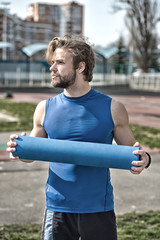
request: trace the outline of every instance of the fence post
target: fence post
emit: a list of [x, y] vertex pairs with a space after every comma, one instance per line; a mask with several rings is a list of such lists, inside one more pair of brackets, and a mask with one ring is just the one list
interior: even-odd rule
[[16, 75], [16, 86], [19, 87], [20, 87], [21, 83], [20, 85], [21, 81], [21, 68], [17, 68]]
[[32, 88], [33, 84], [33, 77], [31, 72], [28, 72], [29, 82], [29, 86], [31, 86]]
[[4, 82], [5, 86], [9, 87], [8, 74], [6, 71], [4, 74]]
[[45, 87], [45, 68], [43, 66], [41, 74], [41, 86], [44, 87]]

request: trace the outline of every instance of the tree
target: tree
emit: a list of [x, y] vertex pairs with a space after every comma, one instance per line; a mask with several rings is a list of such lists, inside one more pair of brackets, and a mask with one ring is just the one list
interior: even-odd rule
[[118, 41], [116, 45], [117, 49], [118, 49], [116, 54], [113, 56], [112, 63], [112, 69], [116, 70], [115, 71], [115, 73], [126, 73], [126, 60], [127, 62], [126, 50], [124, 42], [123, 37], [121, 36]]
[[126, 12], [126, 25], [129, 31], [130, 35], [129, 48], [130, 48], [133, 59], [137, 65], [137, 66], [143, 70], [143, 72], [148, 72], [148, 70], [151, 66], [154, 60], [155, 63], [155, 51], [157, 47], [156, 45], [157, 41], [156, 25], [160, 20], [160, 18], [158, 14], [158, 5], [157, 0], [117, 0], [117, 4], [116, 2], [114, 6], [114, 11], [124, 10], [125, 8]]

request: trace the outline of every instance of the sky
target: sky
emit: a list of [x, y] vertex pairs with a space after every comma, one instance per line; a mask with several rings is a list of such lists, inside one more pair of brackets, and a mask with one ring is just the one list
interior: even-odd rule
[[[121, 35], [125, 37], [127, 37], [127, 29], [126, 29], [124, 21], [125, 13], [124, 11], [117, 13], [112, 14], [112, 6], [115, 1], [116, 0], [74, 0], [78, 3], [84, 5], [84, 34], [92, 44], [99, 45], [103, 46], [104, 47], [118, 40]], [[16, 13], [19, 17], [24, 18], [26, 17], [26, 11], [27, 5], [31, 4], [32, 3], [39, 2], [57, 4], [62, 4], [68, 2], [72, 0], [28, 0], [24, 1], [14, 0], [3, 0], [3, 2], [10, 2], [9, 9], [10, 7], [10, 13]]]

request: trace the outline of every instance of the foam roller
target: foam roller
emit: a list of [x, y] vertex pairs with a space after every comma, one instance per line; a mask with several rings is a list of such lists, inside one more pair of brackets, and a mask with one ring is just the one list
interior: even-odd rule
[[139, 149], [138, 147], [127, 146], [106, 144], [86, 142], [75, 141], [61, 140], [57, 140], [44, 138], [23, 136], [19, 136], [19, 138], [14, 140], [17, 144], [16, 148], [16, 152], [13, 153], [14, 156], [18, 156], [21, 159], [44, 161], [64, 163], [74, 164], [79, 165], [97, 167], [113, 168], [122, 169], [131, 169], [132, 166], [131, 161], [139, 161], [139, 155], [133, 154], [133, 151]]

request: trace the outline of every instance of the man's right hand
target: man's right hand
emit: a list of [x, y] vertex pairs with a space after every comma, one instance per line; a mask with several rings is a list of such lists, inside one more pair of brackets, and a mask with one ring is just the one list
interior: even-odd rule
[[[17, 144], [18, 143], [14, 142], [14, 139], [17, 139], [19, 136], [15, 134], [14, 134], [10, 136], [10, 141], [8, 142], [7, 143], [8, 148], [5, 150], [10, 153], [10, 159], [13, 160], [19, 160], [19, 157], [15, 156], [15, 158], [12, 153], [16, 151], [16, 148], [14, 148]], [[24, 132], [20, 134], [23, 136], [26, 136], [26, 133]]]

